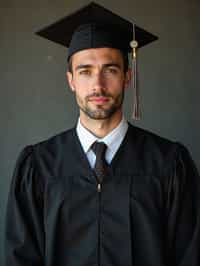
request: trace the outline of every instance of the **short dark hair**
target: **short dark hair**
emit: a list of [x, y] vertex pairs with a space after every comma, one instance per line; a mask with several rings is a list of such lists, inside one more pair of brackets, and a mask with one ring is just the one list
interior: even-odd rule
[[[123, 58], [124, 69], [124, 73], [126, 73], [128, 70], [129, 64], [129, 60], [128, 53], [124, 51], [120, 50], [121, 53]], [[68, 72], [72, 73], [72, 55], [69, 59], [68, 57]]]

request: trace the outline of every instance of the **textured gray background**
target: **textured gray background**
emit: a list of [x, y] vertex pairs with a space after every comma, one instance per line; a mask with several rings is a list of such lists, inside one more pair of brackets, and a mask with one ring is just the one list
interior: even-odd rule
[[[15, 162], [19, 152], [25, 145], [43, 140], [74, 125], [78, 115], [78, 111], [72, 94], [67, 87], [65, 78], [66, 64], [66, 50], [60, 46], [34, 35], [33, 32], [53, 22], [89, 2], [86, 1], [48, 0], [43, 1], [39, 0], [30, 1], [20, 0], [1, 0], [0, 7], [0, 137], [0, 265], [3, 265], [3, 243], [5, 210], [9, 186]], [[200, 80], [199, 66], [200, 56], [200, 0], [136, 0], [130, 1], [124, 0], [122, 1], [99, 1], [97, 2], [129, 19], [134, 18], [139, 25], [156, 34], [160, 37], [159, 41], [141, 49], [139, 56], [140, 80], [140, 86], [142, 90], [142, 97], [143, 119], [137, 125], [153, 131], [165, 137], [182, 142], [188, 147], [199, 169], [200, 169], [200, 145], [199, 106], [200, 92], [199, 88]], [[127, 91], [125, 111], [126, 116], [129, 120], [131, 116], [131, 102], [132, 96], [131, 91]]]

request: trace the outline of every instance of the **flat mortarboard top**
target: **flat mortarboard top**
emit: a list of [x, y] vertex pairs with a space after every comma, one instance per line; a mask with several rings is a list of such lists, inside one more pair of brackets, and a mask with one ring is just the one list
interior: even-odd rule
[[138, 48], [143, 46], [158, 39], [157, 37], [119, 16], [99, 5], [93, 2], [75, 12], [48, 26], [35, 33], [49, 40], [69, 48], [68, 53], [68, 59], [75, 53], [84, 49], [106, 47], [116, 48], [126, 52], [131, 52], [132, 50], [130, 43], [134, 38], [138, 43]]

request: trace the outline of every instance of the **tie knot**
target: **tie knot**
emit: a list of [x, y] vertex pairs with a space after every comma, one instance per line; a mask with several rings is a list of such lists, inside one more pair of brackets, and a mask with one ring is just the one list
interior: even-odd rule
[[93, 143], [91, 147], [91, 148], [94, 152], [97, 158], [105, 158], [105, 154], [107, 147], [107, 145], [103, 142], [97, 142], [97, 141]]

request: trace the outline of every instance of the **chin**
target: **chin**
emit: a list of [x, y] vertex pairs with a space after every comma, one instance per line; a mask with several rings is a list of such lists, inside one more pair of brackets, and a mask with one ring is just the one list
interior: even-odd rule
[[117, 109], [100, 110], [90, 110], [92, 109], [88, 110], [88, 109], [86, 110], [82, 110], [85, 114], [87, 116], [92, 119], [98, 120], [102, 120], [109, 119], [115, 115], [119, 110], [120, 109], [115, 110]]

